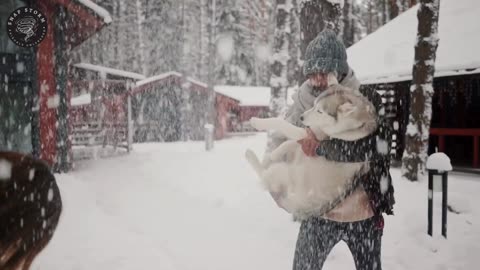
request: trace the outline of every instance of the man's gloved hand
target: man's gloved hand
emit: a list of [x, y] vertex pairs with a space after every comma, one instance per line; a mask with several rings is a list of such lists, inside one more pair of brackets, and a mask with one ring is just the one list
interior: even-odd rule
[[316, 150], [320, 144], [320, 142], [310, 128], [306, 128], [307, 133], [307, 137], [297, 141], [300, 144], [305, 155], [312, 157], [316, 156]]

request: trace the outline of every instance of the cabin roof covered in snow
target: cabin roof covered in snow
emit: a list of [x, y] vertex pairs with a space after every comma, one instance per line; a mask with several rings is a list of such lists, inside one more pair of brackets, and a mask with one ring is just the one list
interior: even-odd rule
[[191, 83], [198, 85], [205, 88], [208, 88], [208, 85], [205, 83], [197, 80], [191, 77], [187, 77], [187, 80]]
[[[348, 49], [348, 61], [362, 83], [366, 84], [408, 81], [412, 79], [412, 71], [414, 59], [414, 47], [416, 39], [418, 20], [416, 16], [419, 5], [416, 5], [376, 31], [355, 44]], [[480, 73], [480, 55], [479, 51], [480, 45], [480, 0], [441, 0], [440, 4], [439, 27], [439, 44], [437, 52], [435, 77]]]
[[130, 78], [138, 80], [142, 80], [145, 79], [145, 76], [141, 74], [122, 70], [106, 67], [92, 64], [88, 63], [78, 63], [74, 65], [75, 67], [83, 69], [97, 72], [102, 73], [109, 74], [122, 77]]
[[268, 107], [270, 102], [270, 87], [242, 86], [236, 86], [220, 85], [214, 87], [215, 92], [222, 94], [240, 101], [240, 106], [259, 106]]
[[136, 82], [136, 86], [140, 86], [153, 82], [157, 81], [162, 80], [170, 76], [174, 76], [181, 77], [182, 75], [181, 73], [173, 71], [169, 71], [171, 72], [168, 72], [152, 76]]
[[76, 0], [80, 3], [89, 8], [93, 11], [104, 20], [104, 23], [108, 24], [112, 22], [112, 19], [108, 11], [96, 4], [90, 0]]
[[[169, 72], [168, 72], [152, 76], [136, 82], [136, 86], [138, 87], [147, 84], [165, 79], [171, 76], [176, 76], [174, 77], [181, 78], [183, 75], [180, 73], [175, 71], [171, 71]], [[193, 84], [204, 88], [208, 88], [208, 85], [205, 83], [195, 79], [191, 77], [186, 77], [187, 81]]]

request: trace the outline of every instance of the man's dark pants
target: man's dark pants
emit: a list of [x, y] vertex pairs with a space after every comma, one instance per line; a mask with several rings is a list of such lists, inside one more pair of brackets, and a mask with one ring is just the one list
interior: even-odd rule
[[357, 270], [381, 270], [381, 240], [383, 233], [383, 218], [380, 216], [357, 222], [337, 222], [320, 218], [311, 218], [302, 222], [297, 240], [293, 266], [293, 270], [320, 270], [333, 247], [342, 240], [347, 244], [353, 256]]

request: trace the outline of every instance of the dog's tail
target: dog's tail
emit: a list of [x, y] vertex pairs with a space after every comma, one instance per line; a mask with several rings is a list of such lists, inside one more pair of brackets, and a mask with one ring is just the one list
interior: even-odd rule
[[245, 153], [245, 156], [247, 160], [253, 168], [260, 178], [262, 178], [262, 177], [264, 170], [258, 158], [254, 152], [252, 150], [248, 149], [247, 149]]

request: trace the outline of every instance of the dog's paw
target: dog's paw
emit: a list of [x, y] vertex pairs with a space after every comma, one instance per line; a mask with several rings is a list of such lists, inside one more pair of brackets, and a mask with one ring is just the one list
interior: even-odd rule
[[270, 154], [265, 154], [264, 159], [263, 157], [262, 164], [261, 162], [263, 168], [267, 168], [271, 165], [272, 161]]
[[250, 120], [250, 125], [257, 130], [265, 130], [262, 124], [260, 123], [262, 123], [262, 119], [261, 118], [253, 117]]
[[247, 149], [245, 153], [245, 158], [249, 161], [253, 161], [257, 159], [255, 154], [252, 150], [248, 149]]

